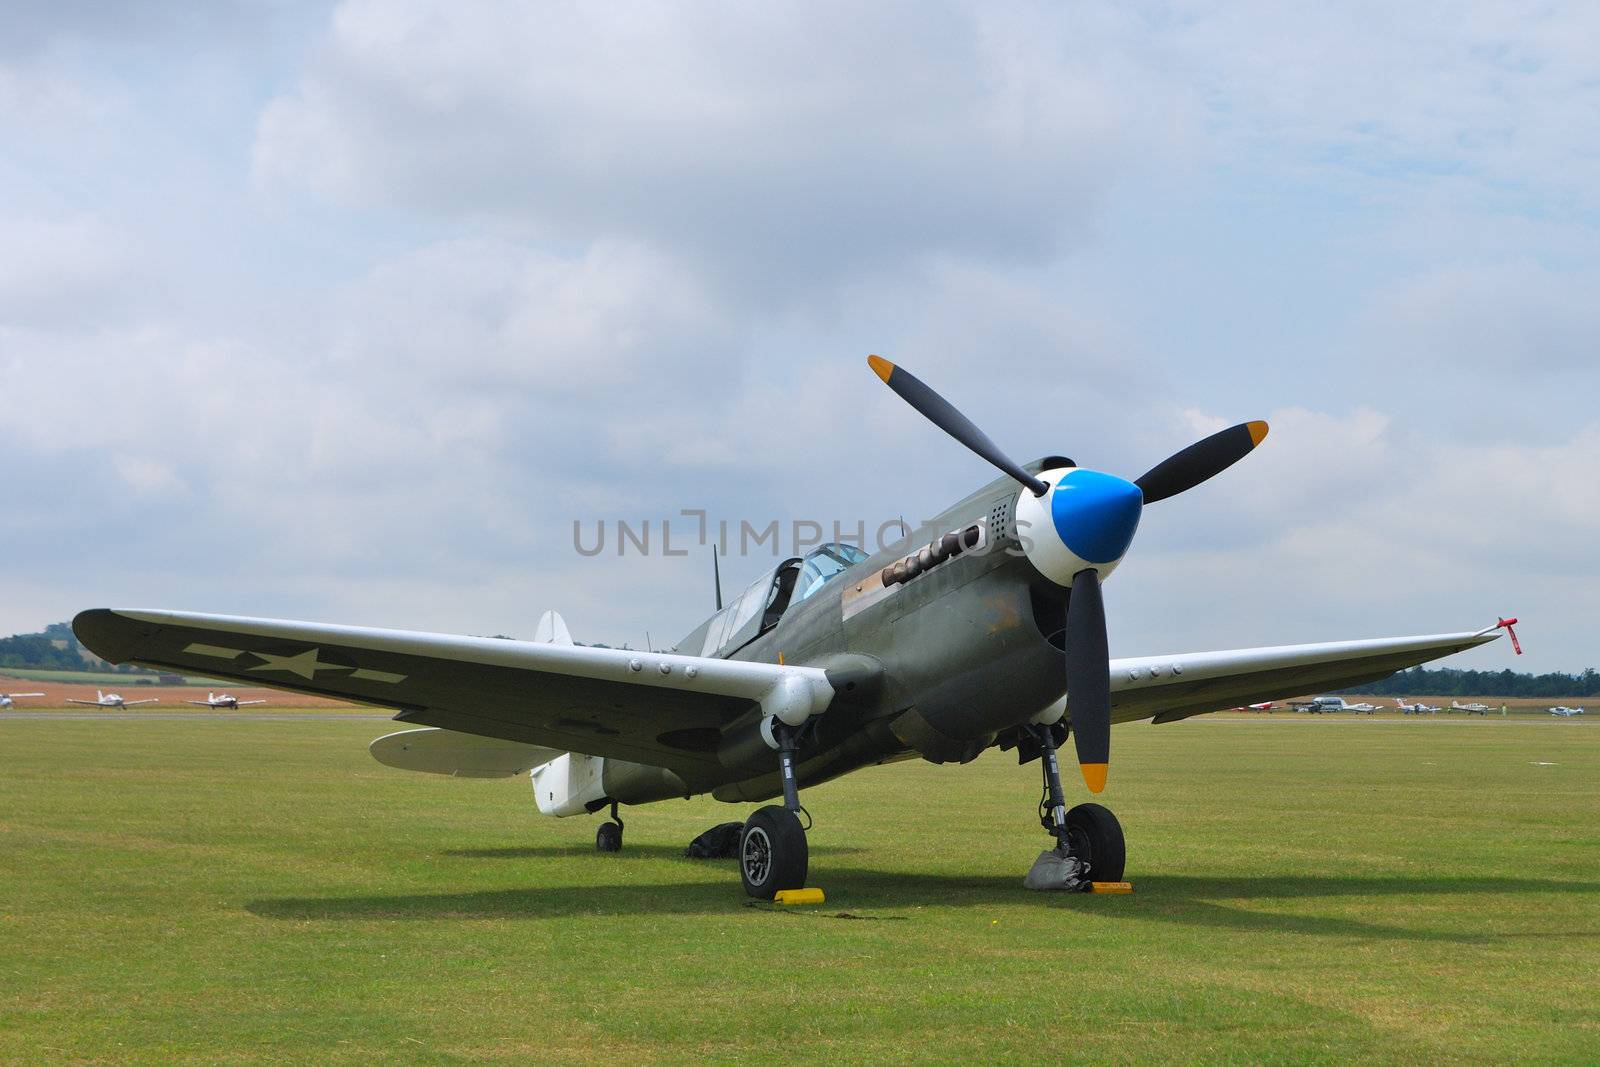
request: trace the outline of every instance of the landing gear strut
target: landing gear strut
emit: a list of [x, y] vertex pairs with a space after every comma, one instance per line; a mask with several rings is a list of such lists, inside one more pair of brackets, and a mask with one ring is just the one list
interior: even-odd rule
[[1027, 726], [1030, 738], [1039, 745], [1044, 791], [1039, 804], [1041, 825], [1056, 839], [1056, 848], [1041, 854], [1023, 884], [1029, 888], [1089, 891], [1092, 881], [1120, 882], [1125, 870], [1125, 841], [1119, 822], [1110, 810], [1098, 804], [1087, 803], [1066, 809], [1056, 750], [1061, 738], [1057, 736], [1057, 724]]
[[771, 900], [779, 890], [803, 888], [808, 866], [808, 848], [794, 767], [800, 729], [775, 721], [771, 731], [777, 743], [784, 800], [783, 806], [769, 805], [754, 812], [746, 822], [740, 837], [739, 851], [741, 878], [746, 892], [751, 897]]
[[620, 816], [617, 802], [613, 800], [610, 805], [611, 820], [600, 825], [596, 832], [596, 851], [601, 852], [616, 852], [621, 850], [624, 824]]

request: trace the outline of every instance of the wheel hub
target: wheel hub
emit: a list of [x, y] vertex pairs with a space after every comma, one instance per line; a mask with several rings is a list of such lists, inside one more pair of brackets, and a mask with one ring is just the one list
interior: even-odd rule
[[1069, 827], [1066, 836], [1066, 844], [1071, 855], [1083, 864], [1086, 872], [1091, 868], [1093, 859], [1091, 842], [1087, 833], [1076, 827]]
[[746, 878], [754, 886], [764, 885], [772, 870], [772, 850], [771, 841], [762, 827], [751, 827], [746, 834], [741, 851], [741, 860]]

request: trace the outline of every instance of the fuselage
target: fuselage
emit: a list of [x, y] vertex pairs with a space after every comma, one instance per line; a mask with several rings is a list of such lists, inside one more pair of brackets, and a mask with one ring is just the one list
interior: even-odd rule
[[[1010, 478], [998, 478], [915, 529], [905, 541], [876, 552], [832, 577], [808, 596], [790, 603], [771, 628], [708, 651], [708, 633], [728, 630], [731, 621], [714, 615], [676, 644], [676, 651], [727, 658], [827, 668], [837, 697], [803, 738], [797, 771], [802, 784], [816, 784], [869, 765], [920, 755], [934, 762], [966, 762], [1064, 695], [1063, 644], [1067, 591], [1041, 574], [1023, 553], [1014, 519], [1018, 488]], [[748, 746], [724, 745], [721, 773], [687, 771], [663, 777], [663, 769], [607, 760], [607, 793], [629, 802], [708, 791], [727, 801], [755, 801], [777, 795], [781, 785], [771, 752], [754, 742]], [[958, 534], [978, 526], [980, 543], [935, 562], [936, 553], [926, 553], [915, 575], [884, 585], [882, 571], [952, 533]], [[725, 737], [754, 736], [761, 713], [755, 708], [723, 730]], [[1063, 463], [1054, 458], [1027, 465], [1030, 473]]]

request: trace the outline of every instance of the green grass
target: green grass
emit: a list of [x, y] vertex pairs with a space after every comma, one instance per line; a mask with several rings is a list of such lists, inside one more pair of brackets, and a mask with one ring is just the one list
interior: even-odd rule
[[804, 795], [815, 817], [811, 881], [829, 892], [825, 907], [789, 911], [745, 905], [732, 863], [682, 860], [680, 849], [698, 830], [748, 811], [700, 799], [630, 810], [624, 854], [593, 853], [594, 819], [539, 819], [524, 781], [481, 782], [409, 775], [376, 765], [362, 747], [389, 726], [381, 721], [0, 721], [0, 1058], [8, 1062], [479, 1062], [1056, 1062], [1594, 1061], [1600, 1054], [1600, 730], [1583, 723], [1359, 723], [1297, 720], [1118, 727], [1109, 801], [1127, 827], [1133, 897], [1028, 894], [1019, 880], [1045, 841], [1034, 820], [1038, 773], [994, 752], [966, 768], [909, 763], [864, 772]]
[[106, 671], [77, 671], [10, 667], [0, 668], [0, 675], [17, 678], [66, 684], [131, 685], [159, 685], [158, 676], [152, 673], [129, 674]]

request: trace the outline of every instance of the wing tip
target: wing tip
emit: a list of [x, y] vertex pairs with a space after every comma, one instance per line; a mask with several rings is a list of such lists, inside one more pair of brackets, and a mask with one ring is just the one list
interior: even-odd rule
[[131, 630], [132, 622], [111, 609], [97, 608], [79, 612], [73, 619], [71, 626], [73, 632], [83, 646], [110, 663], [125, 663], [136, 636]]

